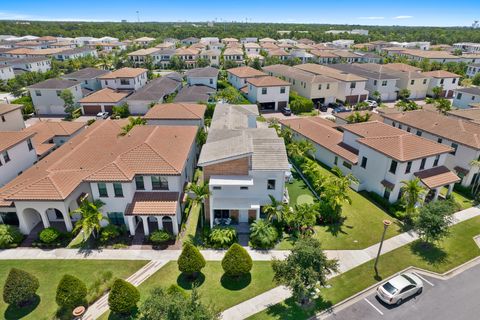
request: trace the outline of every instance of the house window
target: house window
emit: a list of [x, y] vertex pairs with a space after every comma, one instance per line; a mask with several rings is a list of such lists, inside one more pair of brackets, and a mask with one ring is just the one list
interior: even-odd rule
[[396, 172], [397, 167], [398, 163], [394, 160], [392, 160], [391, 163], [389, 170], [390, 173], [395, 174]]
[[37, 90], [35, 90], [35, 95], [38, 96], [42, 96], [41, 91]]
[[267, 93], [267, 88], [262, 88], [262, 92], [261, 90], [262, 95], [268, 94]]
[[458, 93], [457, 95], [457, 99], [461, 99], [462, 97], [462, 93]]
[[120, 183], [113, 183], [114, 192], [114, 196], [118, 198], [120, 198], [124, 196], [123, 193], [122, 184]]
[[351, 169], [352, 165], [351, 167], [351, 164], [345, 161], [342, 162], [344, 163], [342, 163], [345, 168], [350, 169]]
[[209, 84], [213, 85], [211, 84], [213, 84], [213, 80], [211, 77], [209, 80]]
[[423, 83], [424, 85], [427, 84], [427, 79], [423, 79]]
[[439, 138], [438, 137], [437, 142], [441, 144], [443, 141], [443, 139], [442, 138]]
[[136, 176], [135, 179], [136, 189], [139, 190], [145, 190], [144, 181], [144, 180], [143, 176]]
[[373, 83], [375, 87], [377, 84], [377, 80], [373, 80], [375, 81]]
[[31, 139], [27, 139], [27, 143], [29, 151], [33, 150], [33, 145]]
[[221, 190], [222, 189], [221, 186], [213, 186], [213, 190]]
[[242, 186], [241, 185], [240, 190], [248, 190], [248, 187], [246, 186]]
[[8, 151], [4, 151], [3, 153], [4, 163], [8, 163], [10, 161], [10, 157], [9, 156]]
[[281, 87], [280, 89], [280, 93], [283, 94], [286, 92], [286, 88], [285, 87]]
[[130, 83], [131, 82], [127, 79], [120, 79], [120, 84], [123, 85], [129, 85]]
[[367, 162], [368, 159], [366, 157], [362, 157], [361, 166], [362, 168], [366, 168]]
[[398, 126], [399, 129], [403, 129], [402, 125], [400, 123]]
[[107, 188], [105, 183], [97, 183], [98, 190], [99, 194], [99, 197], [104, 197], [102, 198], [108, 197], [108, 193]]
[[411, 80], [410, 84], [413, 85], [414, 85], [415, 81], [416, 80]]
[[267, 182], [267, 189], [270, 190], [275, 190], [276, 180], [274, 179], [268, 179]]
[[320, 83], [318, 86], [318, 90], [322, 90], [322, 85]]
[[454, 150], [449, 154], [455, 155], [457, 151], [458, 147], [458, 144], [454, 143], [452, 143], [451, 146]]
[[455, 84], [457, 79], [458, 78], [453, 78], [452, 80], [452, 84]]
[[338, 156], [335, 156], [334, 161], [334, 165], [338, 165]]
[[56, 94], [59, 98], [61, 94], [61, 92], [62, 91], [58, 90], [57, 89]]
[[2, 122], [6, 122], [5, 116], [3, 114], [1, 117]]
[[435, 158], [433, 165], [433, 167], [439, 166], [438, 165], [440, 157], [440, 155], [437, 155]]
[[405, 174], [407, 174], [411, 172], [412, 162], [413, 161], [409, 161], [408, 163], [407, 161], [406, 171], [405, 169]]
[[389, 188], [385, 188], [384, 195], [383, 194], [384, 199], [389, 200], [391, 191]]
[[122, 212], [108, 212], [107, 215], [110, 223], [114, 225], [121, 226], [125, 224], [124, 217]]
[[417, 129], [416, 135], [420, 137], [422, 136], [422, 132], [418, 130]]
[[168, 179], [164, 177], [154, 176], [151, 177], [152, 186], [152, 190], [168, 190]]
[[326, 89], [329, 90], [330, 88], [330, 84], [328, 82], [327, 85]]
[[383, 87], [387, 86], [387, 82], [385, 79], [383, 82], [382, 80], [382, 85]]
[[396, 125], [396, 123], [394, 122], [392, 122], [392, 126], [395, 127]]
[[408, 126], [406, 131], [408, 132], [411, 132], [411, 128], [409, 127]]
[[440, 82], [441, 85], [445, 84], [444, 83], [444, 79], [441, 79]]
[[352, 89], [356, 88], [356, 82], [351, 82], [350, 87]]
[[424, 158], [421, 160], [420, 169], [421, 170], [423, 170], [425, 167], [426, 162], [426, 158]]

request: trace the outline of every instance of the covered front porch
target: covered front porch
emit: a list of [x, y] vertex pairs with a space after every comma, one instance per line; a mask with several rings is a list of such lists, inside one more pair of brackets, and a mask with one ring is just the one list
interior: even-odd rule
[[447, 187], [446, 198], [452, 194], [455, 183], [462, 181], [456, 174], [444, 166], [439, 166], [441, 167], [436, 167], [419, 172], [415, 173], [415, 176], [418, 177], [424, 186], [430, 190], [426, 195], [425, 198], [426, 201], [437, 201], [440, 195], [443, 187]]
[[218, 225], [231, 225], [237, 227], [242, 226], [242, 231], [247, 228], [249, 223], [260, 218], [260, 204], [255, 199], [241, 198], [223, 198], [219, 199], [211, 199], [210, 210], [210, 227], [212, 228]]

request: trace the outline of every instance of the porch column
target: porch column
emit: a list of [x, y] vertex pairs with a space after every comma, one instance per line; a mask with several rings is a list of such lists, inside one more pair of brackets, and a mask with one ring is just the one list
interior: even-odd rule
[[453, 183], [449, 185], [448, 188], [447, 194], [446, 194], [447, 196], [451, 195], [452, 191], [453, 193], [454, 183]]
[[132, 236], [136, 235], [135, 234], [135, 228], [136, 226], [134, 220], [134, 216], [129, 216], [125, 217], [127, 218], [130, 234]]
[[66, 227], [66, 229], [69, 233], [73, 228], [71, 218], [69, 214], [61, 213], [63, 214]]
[[173, 219], [172, 217], [172, 221], [173, 231], [174, 235], [177, 235], [178, 233], [178, 223], [176, 217], [174, 217]]
[[441, 188], [439, 187], [435, 189], [435, 193], [432, 201], [434, 201], [438, 200], [439, 194], [440, 194], [440, 190]]
[[148, 218], [147, 216], [143, 216], [141, 217], [142, 219], [144, 231], [145, 236], [148, 236], [149, 234]]
[[46, 228], [50, 227], [50, 222], [48, 218], [48, 214], [47, 216], [46, 212], [39, 212], [39, 213], [41, 217], [44, 228]]
[[160, 216], [156, 216], [157, 221], [158, 225], [158, 229], [161, 230], [163, 230], [163, 222], [162, 218], [164, 217]]
[[260, 218], [260, 208], [256, 208], [256, 220], [259, 220]]

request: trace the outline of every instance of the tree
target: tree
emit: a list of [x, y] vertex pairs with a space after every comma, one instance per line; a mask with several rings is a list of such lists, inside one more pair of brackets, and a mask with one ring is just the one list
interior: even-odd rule
[[223, 100], [228, 103], [233, 104], [242, 104], [246, 102], [247, 101], [248, 102], [241, 94], [238, 90], [231, 86], [227, 86], [227, 87], [217, 92], [216, 97], [219, 100]]
[[284, 220], [289, 229], [303, 236], [310, 234], [313, 230], [313, 226], [315, 225], [318, 213], [317, 210], [317, 206], [314, 204], [303, 203], [305, 204], [297, 205], [292, 210], [288, 210], [284, 215]]
[[381, 93], [379, 91], [375, 90], [371, 95], [371, 96], [375, 101], [380, 102], [381, 100]]
[[451, 102], [448, 100], [444, 98], [442, 98], [435, 101], [434, 104], [437, 110], [438, 111], [443, 114], [447, 114], [447, 112], [451, 110]]
[[[474, 181], [474, 185], [472, 186], [472, 190], [471, 192], [475, 199], [476, 198], [479, 190], [480, 184], [480, 179], [477, 179]], [[476, 168], [476, 173], [478, 173], [480, 168], [480, 160], [475, 159], [475, 160], [470, 161], [470, 166]]]
[[262, 66], [259, 58], [257, 57], [253, 59], [252, 64], [251, 63], [252, 68], [259, 70], [263, 69], [262, 68]]
[[314, 151], [315, 153], [315, 149], [310, 141], [306, 140], [302, 140], [298, 141], [294, 141], [287, 145], [287, 152], [290, 157], [297, 158], [309, 157]]
[[197, 133], [196, 138], [196, 142], [198, 147], [199, 145], [200, 149], [206, 142], [208, 135], [206, 131], [202, 128], [200, 128]]
[[405, 88], [399, 91], [398, 96], [400, 99], [405, 101], [406, 100], [410, 97], [411, 93], [411, 91]]
[[217, 226], [212, 229], [209, 236], [209, 239], [213, 247], [218, 248], [225, 248], [229, 246], [235, 242], [237, 238], [237, 236], [236, 229], [232, 227], [223, 227]]
[[263, 211], [267, 216], [267, 220], [269, 221], [276, 220], [280, 222], [281, 220], [282, 222], [283, 215], [288, 209], [288, 205], [286, 204], [282, 201], [278, 201], [274, 196], [270, 195], [269, 196], [271, 203], [271, 204], [264, 206]]
[[350, 205], [352, 201], [349, 195], [349, 191], [351, 183], [357, 183], [358, 181], [352, 174], [344, 175], [342, 173], [337, 167], [331, 169], [337, 177], [329, 177], [323, 180], [321, 184], [321, 199], [327, 206], [326, 210], [321, 210], [321, 214], [324, 219], [328, 220], [332, 223], [340, 219], [342, 210], [344, 203], [349, 203]]
[[226, 275], [230, 277], [236, 278], [249, 273], [253, 266], [253, 261], [248, 253], [245, 248], [234, 242], [230, 247], [222, 260], [222, 267]]
[[64, 109], [70, 118], [74, 118], [74, 114], [76, 109], [73, 95], [71, 91], [67, 89], [63, 89], [65, 90], [62, 90], [59, 97], [64, 101]]
[[279, 136], [284, 139], [284, 141], [286, 145], [290, 144], [293, 140], [293, 133], [290, 127], [286, 126], [282, 126]]
[[180, 57], [173, 55], [170, 59], [170, 69], [174, 70], [179, 71], [183, 69], [185, 69], [185, 63]]
[[76, 277], [71, 275], [65, 274], [61, 279], [57, 287], [56, 294], [56, 303], [62, 308], [68, 309], [72, 309], [78, 306], [82, 305], [86, 305], [87, 288], [85, 284], [81, 280]]
[[109, 220], [102, 214], [101, 207], [105, 204], [99, 200], [95, 200], [91, 202], [87, 200], [83, 200], [79, 208], [70, 213], [73, 216], [79, 214], [80, 218], [75, 224], [73, 232], [77, 232], [81, 230], [84, 232], [84, 236], [92, 234], [95, 239], [98, 233], [101, 228], [101, 222]]
[[199, 206], [200, 206], [200, 216], [204, 217], [204, 206], [205, 200], [209, 197], [210, 193], [210, 191], [208, 183], [204, 182], [200, 182], [196, 183], [190, 183], [187, 188], [187, 192], [191, 193], [195, 196], [191, 199], [194, 205]]
[[150, 293], [148, 297], [139, 309], [138, 318], [140, 320], [165, 319], [186, 320], [215, 320], [219, 319], [218, 312], [210, 306], [204, 304], [201, 300], [197, 290], [194, 286], [190, 295], [189, 295], [182, 289], [175, 285], [173, 285], [166, 290], [164, 288], [158, 287], [154, 288]]
[[418, 177], [411, 180], [403, 180], [401, 189], [402, 195], [401, 199], [404, 204], [406, 216], [409, 218], [413, 217], [417, 211], [417, 204], [421, 204], [424, 200], [423, 197], [426, 193], [426, 191], [420, 184], [420, 180]]
[[273, 259], [272, 266], [274, 273], [274, 281], [279, 284], [284, 285], [291, 289], [293, 296], [299, 303], [304, 304], [308, 303], [314, 294], [315, 295], [320, 286], [325, 286], [327, 283], [327, 276], [338, 271], [338, 263], [334, 260], [329, 260], [321, 248], [320, 242], [314, 238], [305, 238], [297, 241], [290, 255], [284, 260]]
[[113, 106], [112, 110], [115, 117], [124, 118], [126, 118], [130, 116], [129, 106], [127, 102], [124, 103], [118, 106]]
[[290, 91], [289, 98], [289, 103], [291, 110], [294, 114], [307, 113], [312, 111], [314, 107], [313, 101], [304, 97], [293, 91]]
[[123, 315], [127, 315], [131, 313], [140, 299], [140, 294], [137, 288], [130, 283], [124, 280], [120, 279], [116, 279], [113, 284], [108, 298], [108, 304], [112, 312]]
[[123, 127], [122, 128], [122, 132], [119, 134], [123, 136], [124, 136], [129, 132], [136, 126], [142, 125], [146, 125], [146, 120], [140, 117], [131, 117], [130, 115], [129, 119], [128, 117], [129, 123]]
[[349, 115], [346, 119], [349, 124], [353, 123], [357, 123], [368, 122], [372, 116], [371, 113], [367, 112], [363, 114], [357, 111], [355, 111], [355, 112]]
[[250, 226], [250, 241], [253, 247], [262, 248], [269, 248], [273, 247], [275, 243], [278, 238], [278, 233], [275, 227], [273, 227], [270, 223], [262, 219], [260, 219], [253, 222]]
[[14, 226], [5, 224], [0, 224], [0, 248], [7, 248], [13, 245], [17, 245], [18, 244], [23, 240], [23, 236], [20, 232], [18, 228]]
[[440, 240], [449, 235], [449, 228], [453, 221], [451, 206], [445, 201], [434, 201], [421, 208], [417, 217], [414, 221], [414, 229], [422, 240], [427, 243], [432, 243]]
[[205, 259], [200, 252], [194, 245], [189, 242], [186, 242], [183, 247], [182, 252], [177, 262], [180, 272], [184, 273], [191, 279], [195, 279], [198, 273], [205, 267], [206, 263]]
[[5, 303], [21, 307], [27, 304], [33, 300], [39, 287], [39, 282], [37, 278], [26, 271], [15, 268], [11, 268], [9, 273], [5, 281], [3, 292], [3, 299]]
[[197, 57], [196, 63], [196, 67], [198, 68], [202, 68], [206, 67], [210, 65], [210, 61], [208, 59], [199, 57], [198, 59]]
[[402, 100], [395, 104], [395, 107], [402, 111], [411, 111], [420, 109], [420, 105], [419, 107], [414, 101], [408, 101]]
[[480, 86], [480, 73], [476, 73], [478, 74], [475, 74], [471, 80], [471, 83], [476, 86]]
[[443, 91], [443, 88], [440, 86], [434, 86], [436, 87], [432, 88], [433, 97], [434, 99], [438, 99], [441, 95]]
[[223, 65], [224, 69], [227, 70], [229, 69], [238, 67], [238, 65], [235, 61], [229, 60], [224, 60]]

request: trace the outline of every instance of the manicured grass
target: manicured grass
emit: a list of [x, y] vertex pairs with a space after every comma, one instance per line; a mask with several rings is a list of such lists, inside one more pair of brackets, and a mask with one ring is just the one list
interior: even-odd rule
[[425, 246], [419, 241], [407, 245], [381, 256], [378, 267], [380, 278], [376, 278], [373, 267], [374, 259], [330, 280], [331, 287], [322, 289], [323, 301], [316, 301], [315, 307], [307, 310], [300, 308], [291, 298], [281, 303], [273, 306], [249, 318], [257, 320], [272, 319], [305, 319], [322, 310], [341, 301], [395, 273], [410, 266], [414, 266], [439, 273], [443, 273], [480, 255], [480, 250], [472, 238], [480, 233], [480, 217], [476, 217], [453, 226], [449, 237], [439, 243], [437, 247], [432, 248]]
[[[203, 301], [221, 311], [238, 304], [243, 301], [247, 300], [277, 286], [273, 281], [273, 273], [270, 261], [254, 261], [251, 274], [236, 281], [223, 277], [224, 273], [220, 261], [207, 261], [206, 267], [202, 271], [197, 287]], [[190, 292], [192, 286], [190, 282], [185, 279], [178, 270], [178, 266], [176, 261], [171, 261], [138, 287], [141, 295], [141, 301], [145, 300], [152, 289], [159, 286], [164, 287], [168, 287], [173, 284], [176, 284]], [[100, 319], [113, 319], [108, 314], [104, 314]]]
[[[314, 227], [316, 233], [314, 236], [320, 240], [324, 249], [363, 249], [380, 241], [383, 230], [382, 220], [387, 219], [393, 220], [394, 224], [387, 231], [386, 238], [394, 237], [403, 231], [399, 222], [362, 195], [350, 189], [349, 194], [353, 204], [344, 203], [342, 214], [344, 218], [343, 223], [318, 226]], [[290, 205], [300, 204], [307, 197], [311, 197], [313, 202], [314, 197], [299, 175], [294, 172], [295, 181], [287, 186], [290, 197]], [[285, 238], [276, 247], [276, 249], [285, 250], [292, 249], [294, 242], [289, 238]], [[322, 167], [322, 173], [325, 175], [333, 175], [330, 171]]]
[[13, 267], [27, 271], [36, 276], [39, 280], [40, 286], [37, 292], [39, 299], [38, 305], [34, 304], [20, 310], [13, 308], [9, 308], [2, 302], [0, 305], [0, 318], [7, 319], [52, 319], [57, 309], [55, 301], [56, 288], [61, 278], [65, 274], [70, 274], [76, 276], [86, 283], [87, 289], [96, 280], [96, 276], [101, 272], [107, 271], [111, 271], [116, 278], [126, 278], [146, 264], [146, 261], [80, 260], [5, 260], [0, 262], [0, 291], [3, 291], [3, 285], [10, 269]]
[[[472, 199], [470, 199], [459, 193], [453, 190], [452, 195], [456, 202], [460, 205], [462, 209], [466, 209], [472, 207], [474, 204], [474, 200]], [[441, 193], [442, 195], [446, 195], [447, 192], [447, 188], [445, 187], [441, 189]]]
[[199, 205], [192, 204], [192, 206], [189, 213], [185, 231], [183, 238], [184, 241], [189, 240], [193, 241], [195, 237], [197, 229], [200, 213], [201, 206]]

